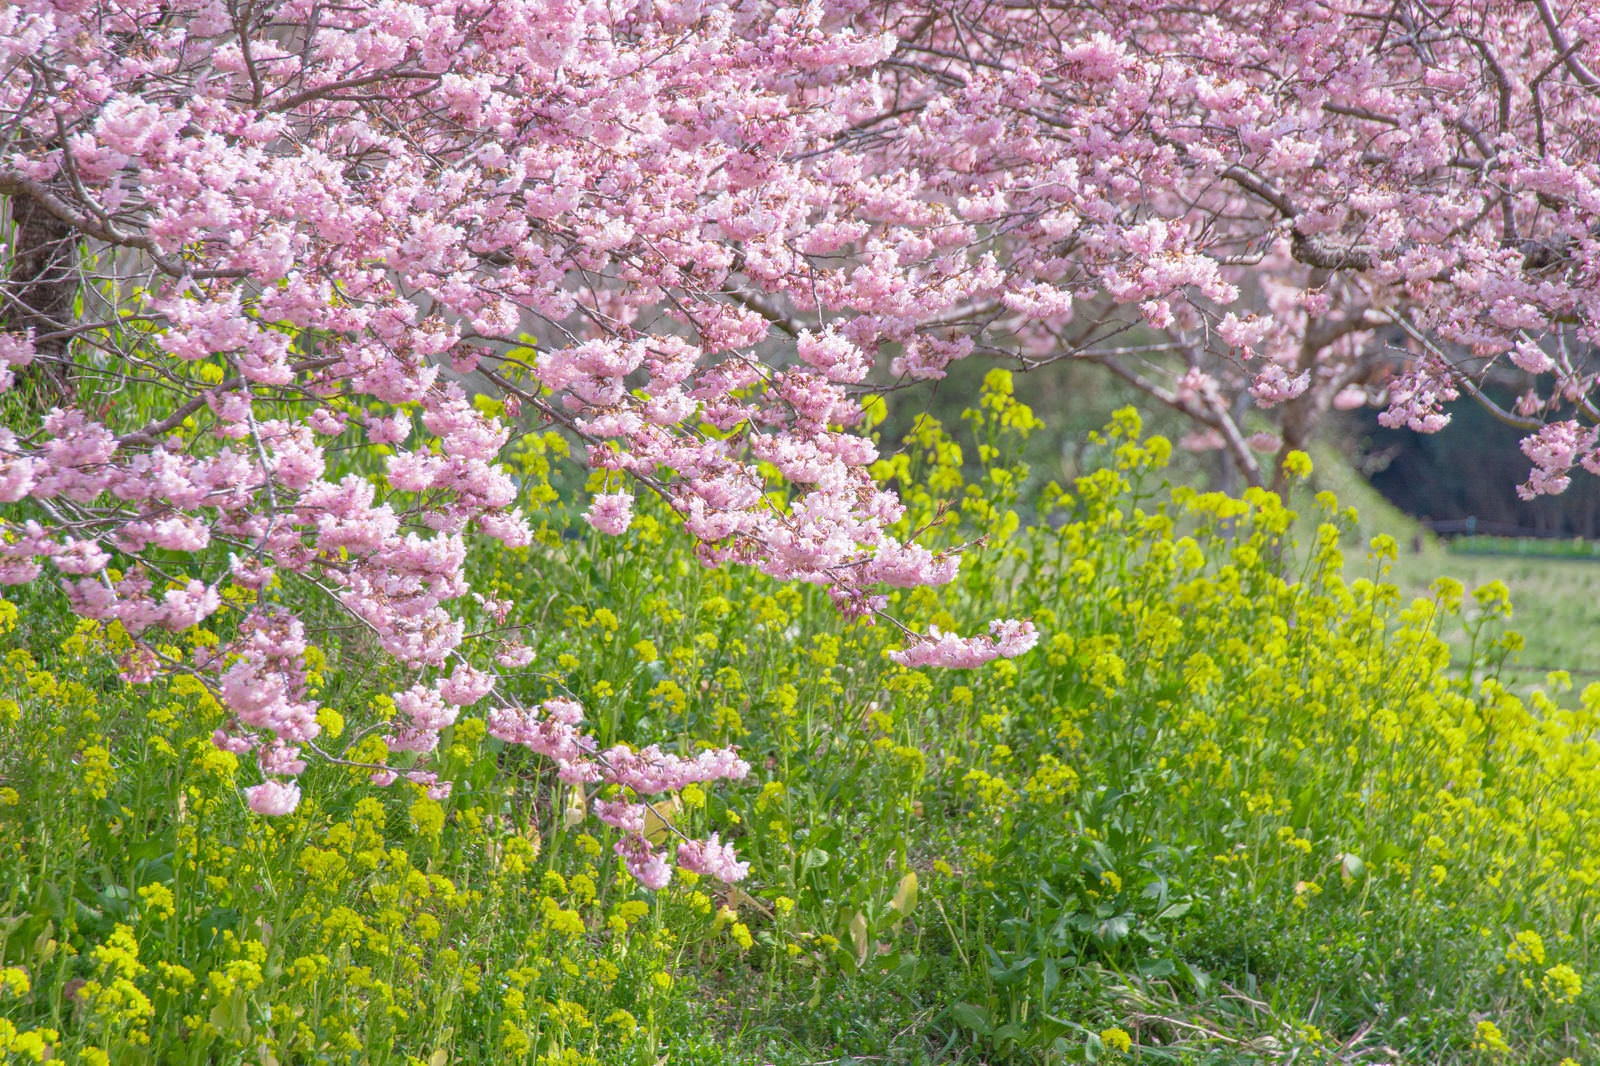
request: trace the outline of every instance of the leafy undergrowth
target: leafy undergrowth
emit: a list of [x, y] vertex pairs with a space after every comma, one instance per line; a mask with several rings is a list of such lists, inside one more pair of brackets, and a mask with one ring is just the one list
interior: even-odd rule
[[[0, 1056], [85, 1063], [684, 1064], [842, 1062], [1590, 1062], [1599, 1051], [1590, 914], [1600, 862], [1591, 844], [1600, 812], [1600, 687], [1557, 703], [1566, 679], [1522, 699], [1498, 681], [1520, 640], [1496, 628], [1509, 606], [1502, 587], [1436, 582], [1430, 597], [1405, 603], [1388, 575], [1397, 545], [1383, 536], [1345, 558], [1350, 516], [1327, 494], [1303, 502], [1300, 522], [1271, 494], [1235, 499], [1162, 484], [1167, 447], [1126, 411], [1095, 441], [1103, 464], [1022, 521], [1011, 508], [1026, 471], [1005, 462], [1034, 421], [995, 374], [969, 421], [984, 475], [968, 484], [960, 446], [929, 419], [880, 465], [937, 544], [975, 546], [951, 588], [894, 593], [889, 612], [913, 626], [974, 632], [995, 616], [1032, 617], [1043, 637], [1030, 655], [974, 671], [904, 670], [884, 657], [898, 631], [841, 619], [818, 590], [779, 586], [747, 571], [705, 571], [664, 516], [645, 507], [626, 538], [599, 539], [552, 509], [538, 543], [478, 574], [538, 636], [535, 667], [506, 681], [510, 699], [579, 698], [600, 741], [656, 739], [680, 751], [734, 742], [753, 768], [743, 784], [660, 798], [652, 832], [721, 833], [752, 866], [738, 889], [682, 875], [652, 894], [621, 873], [606, 830], [584, 816], [586, 797], [467, 719], [447, 732], [440, 761], [455, 790], [443, 803], [404, 783], [378, 791], [356, 767], [313, 765], [298, 812], [276, 820], [250, 816], [238, 795], [254, 771], [210, 743], [221, 710], [197, 683], [180, 679], [132, 689], [115, 679], [119, 632], [69, 620], [44, 589], [12, 591], [0, 710]], [[309, 665], [330, 708], [373, 702], [395, 682], [355, 634], [329, 627]], [[516, 458], [532, 494], [547, 484], [557, 440], [530, 437]], [[1453, 661], [1441, 635], [1462, 628], [1469, 659]], [[197, 630], [173, 637], [175, 650], [215, 638]], [[380, 755], [382, 739], [366, 736], [351, 758]]]

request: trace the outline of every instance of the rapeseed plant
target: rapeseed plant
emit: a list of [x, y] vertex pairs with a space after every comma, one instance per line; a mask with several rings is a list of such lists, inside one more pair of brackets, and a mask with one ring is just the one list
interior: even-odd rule
[[[1203, 1045], [1329, 1049], [1366, 1035], [1423, 1062], [1589, 1060], [1599, 1028], [1586, 923], [1600, 871], [1592, 841], [1600, 796], [1600, 688], [1514, 691], [1501, 672], [1515, 652], [1504, 589], [1438, 581], [1429, 597], [1405, 603], [1391, 577], [1398, 544], [1349, 545], [1351, 515], [1324, 493], [1299, 517], [1276, 495], [1204, 493], [1161, 485], [1171, 448], [1124, 411], [1090, 445], [1101, 464], [1055, 486], [1012, 458], [1036, 421], [996, 372], [958, 435], [925, 416], [879, 463], [933, 549], [977, 544], [951, 588], [890, 591], [888, 608], [909, 625], [966, 631], [999, 614], [1031, 618], [1041, 637], [1031, 656], [967, 672], [895, 665], [889, 628], [840, 619], [817, 589], [782, 586], [745, 570], [702, 570], [663, 514], [638, 500], [626, 551], [547, 512], [534, 544], [496, 560], [477, 586], [535, 631], [535, 660], [506, 674], [519, 699], [574, 699], [601, 738], [667, 736], [684, 752], [735, 743], [753, 771], [740, 786], [691, 786], [652, 802], [650, 832], [735, 840], [751, 876], [734, 891], [688, 874], [651, 893], [628, 878], [588, 808], [619, 797], [560, 781], [544, 763], [464, 717], [440, 737], [448, 797], [405, 782], [373, 795], [361, 765], [313, 767], [298, 811], [270, 824], [249, 816], [240, 797], [250, 771], [210, 741], [223, 712], [201, 683], [186, 677], [105, 695], [128, 639], [116, 626], [60, 622], [66, 639], [5, 652], [0, 689], [0, 846], [25, 858], [0, 884], [0, 1050], [18, 1061], [488, 1063], [790, 1062], [847, 1054], [1024, 1062], [1206, 1051]], [[386, 687], [331, 630], [308, 658], [329, 736]], [[560, 437], [534, 435], [517, 444], [530, 492], [559, 474]], [[352, 737], [347, 763], [383, 762], [384, 740]], [[1451, 662], [1445, 626], [1463, 628], [1472, 658]], [[199, 630], [173, 637], [192, 648], [216, 641]], [[22, 616], [0, 601], [0, 629]]]

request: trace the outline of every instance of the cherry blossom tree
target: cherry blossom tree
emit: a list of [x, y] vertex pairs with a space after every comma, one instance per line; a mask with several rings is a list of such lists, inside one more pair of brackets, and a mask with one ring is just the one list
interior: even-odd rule
[[[514, 423], [556, 425], [582, 444], [589, 465], [620, 477], [586, 512], [596, 531], [625, 534], [637, 491], [659, 495], [681, 518], [707, 565], [736, 564], [827, 587], [846, 613], [881, 615], [886, 589], [950, 581], [959, 559], [894, 534], [904, 508], [867, 473], [877, 449], [860, 431], [863, 393], [933, 378], [961, 357], [1096, 361], [1194, 419], [1259, 483], [1274, 477], [1253, 455], [1234, 400], [1245, 393], [1275, 413], [1283, 454], [1304, 444], [1330, 406], [1377, 402], [1389, 421], [1428, 429], [1502, 363], [1535, 382], [1507, 417], [1529, 426], [1530, 491], [1559, 491], [1574, 465], [1600, 469], [1586, 363], [1600, 305], [1600, 82], [1586, 58], [1600, 15], [1543, 0], [1160, 3], [606, 3], [575, 0], [290, 1], [19, 0], [0, 9], [0, 190], [9, 212], [1, 301], [0, 582], [57, 581], [77, 612], [127, 631], [126, 677], [187, 670], [209, 683], [232, 718], [217, 743], [255, 755], [265, 778], [249, 797], [266, 814], [293, 810], [306, 754], [325, 756], [304, 672], [305, 622], [278, 588], [297, 585], [337, 602], [416, 680], [394, 695], [388, 749], [425, 756], [463, 708], [483, 707], [493, 734], [549, 756], [567, 781], [621, 785], [627, 802], [597, 804], [634, 872], [659, 885], [668, 869], [641, 833], [643, 795], [744, 772], [731, 751], [681, 758], [652, 747], [598, 749], [571, 700], [517, 707], [499, 677], [531, 660], [526, 645], [469, 640], [461, 619], [467, 552], [528, 542], [518, 483], [496, 461]], [[903, 664], [967, 667], [1032, 646], [1032, 626], [1002, 619], [984, 636], [907, 632]], [[224, 646], [175, 657], [162, 634], [205, 623], [227, 600], [243, 613]], [[690, 867], [737, 876], [733, 853], [715, 839], [679, 847]], [[369, 475], [334, 458], [387, 451]], [[472, 402], [482, 392], [504, 401], [504, 419]], [[421, 762], [408, 776], [442, 791]]]
[[[1593, 5], [1527, 0], [1433, 3], [1336, 1], [1307, 3], [960, 5], [932, 9], [886, 63], [902, 100], [920, 100], [917, 120], [897, 119], [894, 137], [965, 222], [994, 236], [1005, 282], [999, 292], [975, 295], [958, 327], [984, 351], [1017, 355], [1026, 366], [1057, 359], [1091, 359], [1192, 420], [1255, 484], [1273, 481], [1287, 452], [1304, 447], [1330, 408], [1378, 405], [1385, 424], [1432, 432], [1444, 425], [1447, 402], [1468, 395], [1531, 433], [1523, 447], [1535, 466], [1524, 493], [1560, 491], [1574, 465], [1600, 470], [1592, 421], [1599, 206], [1600, 80], [1586, 60], [1600, 31]], [[1259, 463], [1239, 417], [1244, 393], [1275, 420], [1275, 462]], [[1524, 390], [1513, 411], [1497, 408], [1481, 388], [1489, 374], [1515, 381]]]

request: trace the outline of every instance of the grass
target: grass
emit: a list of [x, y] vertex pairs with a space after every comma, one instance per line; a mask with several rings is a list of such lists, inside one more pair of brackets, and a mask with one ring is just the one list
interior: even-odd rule
[[[1453, 552], [1406, 563], [1401, 574], [1409, 587], [1420, 587], [1429, 568], [1455, 577], [1474, 589], [1498, 580], [1506, 584], [1515, 607], [1509, 623], [1524, 636], [1525, 646], [1506, 671], [1519, 684], [1541, 683], [1548, 672], [1562, 670], [1568, 672], [1579, 686], [1600, 679], [1600, 650], [1595, 649], [1594, 634], [1600, 631], [1600, 566], [1580, 560], [1468, 555]], [[1453, 634], [1454, 646], [1464, 652], [1461, 635]]]
[[[1365, 482], [1333, 447], [1317, 449], [1311, 489], [1331, 491], [1361, 516], [1347, 537], [1347, 544], [1359, 545], [1382, 533], [1393, 537], [1399, 549], [1392, 579], [1405, 597], [1425, 596], [1434, 580], [1443, 574], [1461, 581], [1469, 593], [1497, 582], [1505, 584], [1514, 607], [1508, 623], [1523, 637], [1524, 647], [1503, 667], [1506, 681], [1524, 691], [1544, 684], [1550, 671], [1567, 671], [1578, 687], [1600, 679], [1600, 652], [1594, 648], [1593, 634], [1600, 631], [1600, 566], [1568, 541], [1508, 541], [1503, 538], [1436, 538], [1420, 523], [1401, 511]], [[1471, 646], [1466, 628], [1457, 625], [1442, 632], [1457, 662], [1466, 660]], [[1302, 538], [1310, 532], [1304, 522], [1298, 531]]]
[[[619, 868], [612, 831], [580, 816], [586, 801], [538, 759], [464, 718], [443, 739], [438, 768], [456, 787], [443, 802], [324, 763], [307, 770], [301, 810], [280, 820], [251, 817], [239, 798], [255, 771], [209, 742], [223, 711], [198, 683], [179, 679], [134, 689], [115, 680], [125, 633], [69, 619], [45, 585], [13, 590], [0, 678], [0, 850], [23, 858], [0, 871], [0, 1059], [96, 1063], [631, 1064], [837, 1063], [1557, 1063], [1600, 1055], [1599, 951], [1590, 928], [1600, 863], [1591, 846], [1600, 816], [1600, 686], [1584, 694], [1527, 689], [1504, 626], [1510, 601], [1481, 565], [1463, 588], [1427, 574], [1439, 548], [1411, 554], [1402, 527], [1314, 494], [1345, 476], [1325, 461], [1285, 508], [1265, 493], [1238, 500], [1165, 484], [1168, 447], [1124, 412], [1086, 448], [1083, 477], [1038, 494], [1044, 521], [1022, 523], [1016, 509], [1027, 414], [994, 375], [970, 431], [994, 450], [981, 473], [962, 466], [941, 427], [926, 421], [877, 473], [901, 489], [911, 526], [952, 515], [934, 535], [943, 546], [986, 540], [949, 588], [894, 591], [890, 608], [908, 625], [976, 632], [995, 616], [1032, 617], [1042, 638], [1029, 655], [974, 671], [906, 670], [885, 658], [899, 633], [842, 619], [819, 589], [782, 587], [745, 570], [705, 571], [667, 517], [645, 504], [626, 539], [573, 536], [570, 514], [550, 509], [531, 549], [474, 556], [474, 586], [507, 597], [538, 636], [535, 668], [504, 677], [505, 696], [530, 707], [556, 694], [577, 697], [602, 741], [659, 742], [677, 751], [734, 743], [753, 768], [747, 782], [658, 798], [659, 834], [719, 832], [752, 866], [737, 888], [679, 874], [665, 891], [645, 892]], [[329, 625], [315, 633], [314, 686], [348, 741], [383, 713], [382, 697], [407, 681]], [[550, 449], [527, 445], [518, 471], [533, 491], [550, 475]], [[1530, 561], [1530, 596], [1576, 581]], [[229, 618], [173, 641], [227, 639]]]

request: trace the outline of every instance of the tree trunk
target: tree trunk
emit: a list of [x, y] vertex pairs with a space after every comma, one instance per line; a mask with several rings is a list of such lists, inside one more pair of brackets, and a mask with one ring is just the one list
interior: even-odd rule
[[1273, 461], [1270, 489], [1281, 496], [1287, 496], [1288, 479], [1284, 464], [1289, 454], [1294, 451], [1306, 451], [1315, 434], [1320, 417], [1317, 390], [1309, 388], [1306, 393], [1284, 403], [1280, 422], [1281, 442]]
[[31, 406], [40, 411], [71, 401], [73, 392], [69, 339], [63, 334], [73, 321], [78, 282], [76, 255], [77, 235], [71, 227], [25, 195], [8, 200], [14, 228], [4, 281], [0, 283], [0, 329], [12, 333], [35, 333], [35, 360], [18, 375], [17, 391], [27, 397]]

